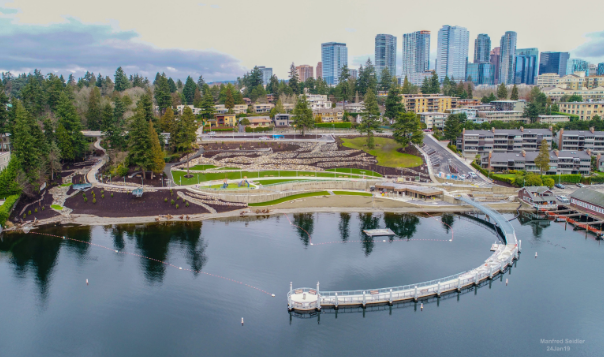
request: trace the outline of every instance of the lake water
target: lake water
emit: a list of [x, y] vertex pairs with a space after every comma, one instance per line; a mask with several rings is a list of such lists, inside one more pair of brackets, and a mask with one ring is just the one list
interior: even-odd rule
[[[523, 248], [520, 259], [506, 275], [475, 289], [424, 302], [423, 312], [415, 302], [377, 308], [328, 310], [312, 316], [288, 313], [286, 295], [291, 280], [294, 287], [315, 287], [318, 280], [322, 290], [367, 289], [416, 283], [443, 277], [479, 266], [491, 253], [488, 248], [498, 240], [492, 232], [460, 216], [421, 216], [394, 214], [322, 214], [277, 216], [255, 219], [166, 225], [48, 228], [38, 232], [77, 239], [82, 242], [35, 234], [5, 234], [0, 242], [0, 356], [379, 356], [548, 356], [547, 348], [571, 348], [562, 354], [576, 356], [598, 356], [603, 354], [604, 286], [599, 275], [604, 267], [604, 248], [598, 240], [558, 223], [525, 219], [512, 221]], [[392, 228], [402, 239], [377, 238], [363, 242], [362, 228]], [[540, 340], [581, 339], [584, 343], [544, 343]], [[171, 263], [167, 265], [144, 257]]]

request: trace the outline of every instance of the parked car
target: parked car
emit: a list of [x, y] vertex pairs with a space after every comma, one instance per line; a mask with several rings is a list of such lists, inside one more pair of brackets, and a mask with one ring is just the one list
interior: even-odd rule
[[556, 183], [554, 186], [557, 188], [561, 189], [565, 189], [565, 186], [559, 183]]
[[212, 131], [206, 134], [210, 136], [215, 136], [216, 134], [216, 132]]
[[570, 200], [565, 196], [556, 196], [556, 199], [561, 202], [564, 203], [570, 203]]
[[576, 186], [581, 188], [585, 187], [585, 185], [581, 183], [577, 183]]
[[265, 136], [261, 137], [258, 139], [264, 141], [265, 140], [269, 140], [269, 137]]
[[477, 178], [477, 175], [473, 172], [469, 172], [468, 175], [470, 178], [475, 179]]

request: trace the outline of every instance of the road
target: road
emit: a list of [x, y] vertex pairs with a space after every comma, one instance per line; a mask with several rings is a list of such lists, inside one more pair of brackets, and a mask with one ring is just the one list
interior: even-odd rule
[[[457, 156], [453, 154], [442, 146], [430, 135], [424, 135], [424, 144], [423, 149], [430, 157], [435, 175], [436, 175], [440, 172], [444, 172], [445, 174], [454, 173], [449, 169], [449, 165], [452, 166], [457, 173], [466, 175], [470, 172], [475, 172], [475, 170], [471, 169]], [[485, 181], [479, 177], [474, 182], [481, 183], [485, 183]]]

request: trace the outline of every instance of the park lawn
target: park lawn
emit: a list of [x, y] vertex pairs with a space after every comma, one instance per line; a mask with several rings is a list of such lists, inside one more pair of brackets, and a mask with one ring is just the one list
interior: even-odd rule
[[238, 180], [246, 177], [249, 179], [259, 179], [277, 177], [298, 177], [302, 178], [307, 177], [315, 177], [338, 178], [341, 176], [349, 176], [349, 178], [359, 178], [359, 176], [353, 176], [345, 175], [345, 172], [322, 172], [299, 171], [283, 170], [269, 170], [265, 171], [255, 171], [251, 172], [245, 171], [220, 172], [196, 173], [190, 173], [194, 176], [191, 178], [185, 178], [186, 171], [172, 171], [174, 181], [177, 185], [181, 185], [181, 177], [182, 179], [182, 185], [193, 185], [198, 183], [198, 177], [200, 182], [229, 179], [227, 180]]
[[[246, 184], [240, 186], [236, 183], [229, 183], [227, 189], [248, 188]], [[218, 184], [216, 185], [206, 186], [202, 188], [222, 189], [223, 187], [223, 185], [222, 184]]]
[[382, 177], [382, 175], [376, 172], [370, 170], [366, 170], [354, 168], [338, 168], [334, 169], [327, 169], [324, 171], [339, 172], [337, 173], [351, 174], [364, 175], [369, 176]]
[[62, 210], [63, 208], [62, 206], [56, 205], [51, 205], [51, 209], [52, 208], [56, 210]]
[[295, 182], [306, 181], [306, 180], [286, 179], [281, 179], [265, 180], [261, 179], [261, 180], [256, 179], [255, 182], [256, 182], [263, 185], [275, 184], [280, 183], [290, 183]]
[[73, 183], [65, 183], [60, 186], [64, 187], [67, 187], [73, 185]]
[[301, 194], [293, 195], [281, 198], [276, 200], [257, 203], [251, 203], [247, 205], [252, 207], [256, 206], [268, 206], [278, 204], [283, 202], [290, 201], [295, 199], [307, 197], [323, 196], [327, 196], [330, 194], [326, 191], [322, 191], [318, 192], [306, 193]]
[[371, 155], [376, 157], [379, 165], [389, 167], [416, 167], [421, 165], [423, 161], [420, 157], [413, 155], [402, 153], [395, 151], [401, 146], [392, 139], [380, 137], [374, 137], [374, 142], [376, 146], [373, 150], [366, 147], [366, 137], [358, 137], [352, 139], [342, 138], [343, 144], [345, 146], [353, 149], [362, 150]]
[[342, 191], [331, 191], [336, 195], [347, 195], [366, 196], [372, 196], [372, 194], [367, 192], [360, 192]]
[[217, 168], [217, 170], [240, 170], [240, 168], [234, 167], [221, 167]]
[[196, 170], [201, 171], [203, 170], [215, 168], [217, 166], [211, 165], [194, 165], [196, 166], [190, 167], [190, 170]]

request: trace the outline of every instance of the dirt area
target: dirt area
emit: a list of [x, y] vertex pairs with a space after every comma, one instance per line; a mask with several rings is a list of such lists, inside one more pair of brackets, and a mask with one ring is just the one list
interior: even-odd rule
[[[22, 220], [29, 221], [45, 219], [57, 216], [60, 214], [50, 208], [53, 201], [52, 195], [46, 192], [42, 201], [31, 205], [22, 213], [24, 207], [32, 202], [39, 200], [40, 196], [32, 197], [22, 196], [12, 213], [10, 219], [13, 223]], [[27, 214], [24, 220], [23, 218], [23, 213]], [[31, 215], [27, 213], [31, 211]]]

